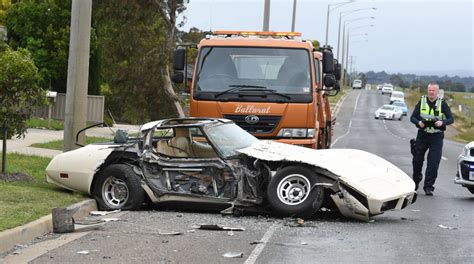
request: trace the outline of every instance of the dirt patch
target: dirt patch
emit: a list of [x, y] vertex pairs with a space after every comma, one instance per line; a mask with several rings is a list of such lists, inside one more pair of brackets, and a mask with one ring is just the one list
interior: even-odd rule
[[30, 182], [34, 181], [34, 178], [31, 176], [21, 173], [8, 173], [5, 175], [4, 175], [0, 173], [0, 179], [1, 181], [14, 182]]

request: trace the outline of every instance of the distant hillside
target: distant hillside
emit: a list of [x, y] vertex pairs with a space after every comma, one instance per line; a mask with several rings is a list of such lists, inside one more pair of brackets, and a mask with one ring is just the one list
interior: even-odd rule
[[367, 82], [373, 84], [400, 82], [395, 84], [406, 87], [422, 87], [426, 85], [430, 82], [434, 81], [440, 84], [441, 88], [449, 90], [465, 91], [470, 92], [474, 92], [474, 77], [467, 77], [451, 76], [443, 75], [445, 76], [429, 75], [423, 76], [412, 74], [401, 74], [403, 73], [391, 74], [384, 72], [386, 71], [378, 72], [371, 71], [364, 73], [367, 79]]

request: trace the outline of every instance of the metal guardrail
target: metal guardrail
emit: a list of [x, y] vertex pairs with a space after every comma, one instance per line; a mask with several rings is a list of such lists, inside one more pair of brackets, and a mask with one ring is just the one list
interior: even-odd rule
[[[104, 96], [100, 96], [88, 95], [87, 100], [87, 113], [86, 122], [103, 122], [104, 118], [104, 108], [105, 100]], [[62, 93], [58, 93], [55, 101], [51, 103], [52, 108], [51, 114], [51, 118], [57, 120], [64, 120], [65, 116], [66, 94]], [[33, 117], [48, 119], [48, 110], [49, 106], [47, 105], [42, 107], [36, 108], [33, 112]]]

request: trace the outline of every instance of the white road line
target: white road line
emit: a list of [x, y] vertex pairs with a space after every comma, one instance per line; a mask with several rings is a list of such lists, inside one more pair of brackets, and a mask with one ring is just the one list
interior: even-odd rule
[[349, 126], [347, 132], [343, 135], [340, 136], [333, 141], [331, 145], [331, 148], [336, 144], [338, 140], [346, 136], [350, 133], [352, 122], [352, 120], [350, 120]]
[[446, 157], [442, 156], [441, 158], [446, 161], [448, 160]]
[[357, 98], [356, 99], [356, 100], [354, 108], [353, 113], [354, 115], [357, 108], [358, 104], [358, 103], [361, 93], [362, 90], [360, 90]]
[[252, 252], [244, 263], [245, 264], [254, 264], [261, 253], [265, 247], [267, 243], [270, 239], [278, 226], [277, 222], [276, 224], [275, 222], [274, 224], [270, 226], [260, 241], [263, 243], [257, 245], [256, 247]]

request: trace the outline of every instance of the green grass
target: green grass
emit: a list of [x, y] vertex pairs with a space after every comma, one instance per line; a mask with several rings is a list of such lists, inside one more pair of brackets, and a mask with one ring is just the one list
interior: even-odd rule
[[[31, 147], [42, 148], [57, 150], [63, 150], [64, 141], [62, 140], [54, 140], [56, 141], [52, 141], [44, 143], [36, 143], [31, 145]], [[103, 142], [111, 141], [112, 140], [111, 138], [97, 137], [86, 137], [86, 144], [96, 143]]]
[[336, 96], [330, 96], [329, 98], [329, 102], [332, 103], [336, 104], [340, 99], [342, 96], [346, 94], [348, 89], [350, 88], [347, 87], [345, 87], [341, 89]]
[[15, 154], [7, 154], [7, 173], [20, 172], [32, 176], [35, 180], [32, 182], [7, 182], [0, 180], [0, 231], [1, 231], [25, 224], [51, 213], [52, 208], [59, 207], [64, 207], [85, 199], [83, 195], [66, 191], [55, 186], [44, 182], [45, 169], [51, 159], [48, 158]]
[[[47, 119], [33, 118], [26, 121], [28, 129], [29, 128], [48, 128], [48, 121]], [[64, 130], [64, 122], [59, 120], [51, 120], [51, 130]]]

